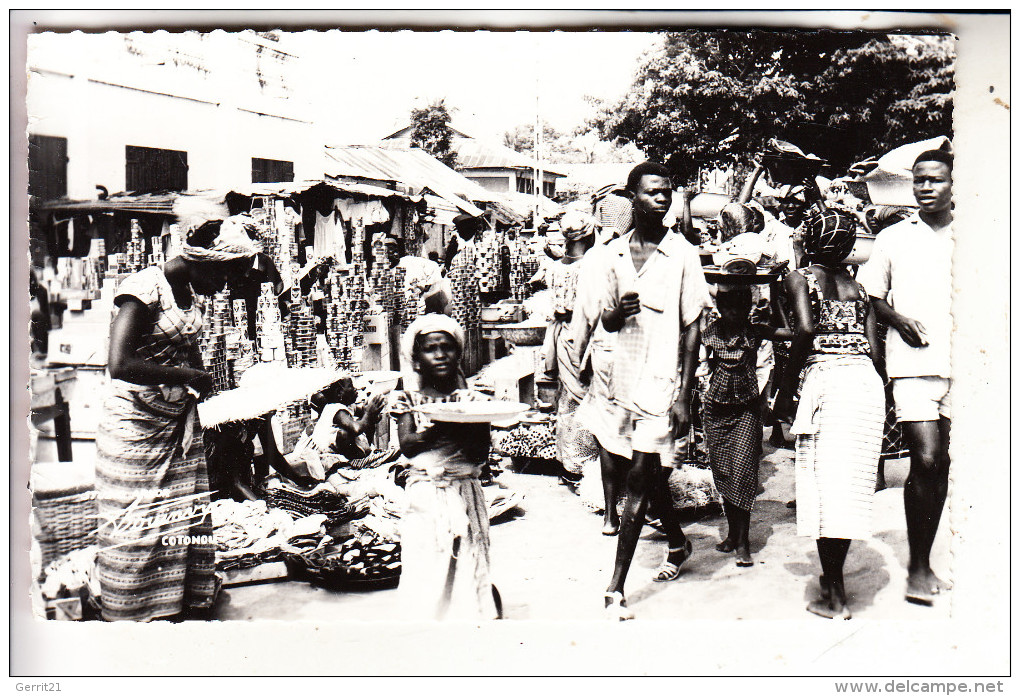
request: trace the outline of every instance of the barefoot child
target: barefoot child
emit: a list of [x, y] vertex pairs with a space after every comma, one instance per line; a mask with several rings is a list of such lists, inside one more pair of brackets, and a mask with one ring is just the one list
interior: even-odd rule
[[716, 298], [719, 317], [711, 320], [702, 335], [703, 344], [707, 350], [710, 374], [708, 387], [704, 396], [704, 426], [715, 485], [722, 497], [729, 528], [727, 537], [715, 548], [725, 554], [736, 550], [736, 565], [748, 568], [753, 565], [749, 544], [750, 513], [757, 493], [759, 463], [762, 452], [763, 427], [761, 398], [756, 372], [757, 352], [763, 338], [775, 338], [776, 330], [763, 325], [752, 325], [750, 320], [751, 304], [751, 289], [746, 286], [721, 286]]
[[410, 468], [406, 484], [407, 508], [401, 520], [402, 570], [400, 589], [407, 611], [420, 619], [489, 619], [498, 617], [497, 599], [489, 578], [489, 540], [488, 507], [478, 478], [489, 451], [489, 425], [432, 422], [416, 409], [424, 404], [487, 400], [485, 396], [469, 390], [458, 367], [464, 343], [464, 333], [458, 323], [447, 315], [429, 314], [419, 318], [409, 326], [401, 342], [401, 354], [405, 369], [405, 389], [392, 394], [390, 412], [396, 421], [401, 452], [409, 460]]

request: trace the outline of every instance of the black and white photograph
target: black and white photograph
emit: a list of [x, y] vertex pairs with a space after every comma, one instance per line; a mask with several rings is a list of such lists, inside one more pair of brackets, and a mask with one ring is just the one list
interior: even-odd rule
[[986, 690], [1010, 672], [1009, 245], [1009, 13], [530, 11], [23, 11], [11, 43], [11, 613], [26, 639], [12, 649], [11, 675], [200, 676], [686, 676], [728, 694], [740, 676], [829, 677], [774, 685], [798, 694], [850, 690], [911, 691]]

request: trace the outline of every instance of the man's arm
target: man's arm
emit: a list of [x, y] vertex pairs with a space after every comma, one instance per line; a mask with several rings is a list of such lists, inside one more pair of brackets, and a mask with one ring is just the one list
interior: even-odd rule
[[895, 311], [887, 301], [878, 297], [870, 296], [876, 316], [880, 321], [896, 330], [907, 344], [912, 347], [923, 347], [928, 345], [925, 328], [922, 323], [917, 320], [909, 318]]
[[681, 352], [680, 357], [681, 370], [680, 375], [680, 383], [677, 397], [671, 411], [675, 420], [676, 434], [681, 435], [686, 434], [690, 425], [690, 401], [699, 355], [700, 333], [700, 320], [696, 320], [684, 328], [680, 343]]

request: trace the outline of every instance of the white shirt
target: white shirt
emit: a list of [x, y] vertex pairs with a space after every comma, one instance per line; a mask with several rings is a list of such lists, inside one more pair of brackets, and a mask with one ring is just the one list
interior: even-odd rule
[[[635, 413], [653, 416], [664, 416], [675, 399], [679, 381], [679, 352], [683, 329], [699, 319], [702, 311], [712, 305], [698, 251], [678, 232], [668, 232], [640, 270], [634, 268], [629, 245], [633, 231], [607, 244], [602, 252], [584, 262], [592, 265], [593, 277], [605, 279], [598, 288], [586, 283], [579, 284], [579, 292], [594, 293], [594, 303], [578, 297], [577, 303], [600, 312], [617, 304], [621, 295], [631, 289], [639, 294], [642, 311], [627, 320], [617, 336], [610, 386], [611, 397], [623, 407]], [[590, 278], [589, 269], [585, 267], [584, 274]]]
[[908, 345], [895, 329], [889, 328], [886, 344], [887, 371], [890, 378], [924, 376], [950, 377], [950, 346], [952, 327], [951, 302], [951, 264], [953, 248], [952, 225], [935, 231], [915, 214], [909, 218], [893, 225], [878, 234], [869, 261], [861, 267], [857, 278], [871, 296], [886, 300], [896, 312], [920, 322], [924, 327], [928, 346], [915, 348]]

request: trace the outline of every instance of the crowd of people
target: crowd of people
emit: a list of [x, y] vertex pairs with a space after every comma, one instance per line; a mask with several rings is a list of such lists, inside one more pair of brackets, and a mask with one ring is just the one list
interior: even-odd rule
[[[720, 218], [722, 236], [756, 233], [788, 270], [782, 283], [763, 289], [706, 282], [686, 192], [681, 189], [682, 213], [669, 220], [675, 186], [667, 168], [645, 162], [631, 170], [626, 186], [631, 205], [623, 229], [602, 225], [593, 217], [571, 213], [563, 219], [564, 255], [545, 272], [555, 300], [547, 367], [562, 383], [557, 411], [557, 450], [564, 461], [599, 458], [605, 502], [602, 534], [619, 537], [613, 570], [603, 601], [608, 618], [632, 619], [624, 584], [649, 510], [660, 520], [669, 544], [654, 581], [675, 581], [696, 553], [669, 498], [668, 480], [678, 442], [690, 436], [693, 419], [703, 428], [715, 484], [723, 500], [728, 532], [713, 551], [734, 554], [737, 566], [753, 565], [749, 537], [766, 423], [783, 439], [782, 421], [796, 438], [797, 530], [816, 539], [822, 570], [818, 595], [806, 608], [828, 618], [851, 618], [842, 569], [852, 539], [868, 538], [886, 415], [884, 378], [892, 379], [896, 411], [909, 440], [911, 463], [904, 495], [910, 557], [905, 599], [929, 606], [948, 587], [930, 568], [929, 556], [947, 494], [949, 421], [950, 260], [952, 247], [952, 157], [941, 150], [919, 155], [912, 171], [918, 211], [880, 233], [870, 259], [857, 273], [845, 263], [856, 241], [857, 219], [836, 207], [809, 206], [791, 190], [778, 217], [750, 198], [750, 184]], [[395, 423], [409, 505], [400, 522], [403, 563], [400, 591], [412, 617], [473, 619], [501, 617], [501, 600], [489, 576], [490, 543], [484, 492], [478, 482], [489, 453], [488, 425], [429, 422], [421, 405], [489, 398], [469, 388], [465, 377], [477, 363], [477, 342], [459, 316], [478, 309], [454, 292], [441, 292], [441, 277], [431, 265], [420, 274], [437, 301], [404, 332], [400, 344], [404, 381], [384, 405], [378, 401], [360, 415], [343, 405], [342, 393], [317, 405], [326, 426], [319, 446], [365, 454], [355, 443], [388, 415]], [[119, 286], [110, 340], [111, 389], [98, 438], [97, 492], [102, 519], [123, 521], [134, 510], [182, 508], [190, 536], [209, 538], [208, 518], [198, 500], [209, 491], [209, 475], [194, 432], [194, 405], [213, 387], [194, 350], [201, 320], [194, 298], [244, 280], [257, 250], [239, 227], [222, 224], [190, 237], [181, 256], [132, 276]], [[106, 524], [100, 530], [98, 564], [104, 615], [107, 620], [200, 616], [214, 605], [216, 586], [211, 545], [164, 546], [140, 525]], [[450, 276], [471, 274], [470, 254], [454, 252]], [[470, 247], [471, 228], [460, 223], [462, 252]]]

